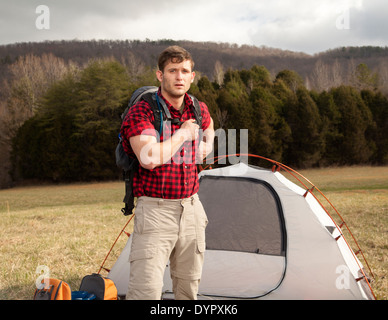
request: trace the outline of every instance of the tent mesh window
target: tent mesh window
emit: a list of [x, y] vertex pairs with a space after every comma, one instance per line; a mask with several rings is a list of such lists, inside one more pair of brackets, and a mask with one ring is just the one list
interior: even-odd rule
[[270, 255], [285, 256], [286, 233], [285, 233], [283, 213], [279, 197], [275, 191], [267, 182], [251, 178], [203, 176], [200, 181], [200, 189], [198, 193], [205, 210], [208, 217], [209, 223], [206, 230], [206, 241], [207, 249], [214, 250], [221, 250], [236, 251]]

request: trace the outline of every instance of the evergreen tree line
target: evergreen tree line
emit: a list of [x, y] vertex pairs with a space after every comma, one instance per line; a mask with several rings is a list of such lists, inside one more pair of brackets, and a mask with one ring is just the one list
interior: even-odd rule
[[[316, 92], [305, 88], [302, 78], [295, 72], [288, 70], [281, 71], [273, 78], [265, 67], [255, 65], [250, 69], [238, 70], [230, 69], [223, 75], [223, 81], [212, 82], [205, 76], [198, 78], [191, 88], [191, 93], [207, 104], [215, 123], [215, 128], [230, 129], [248, 129], [249, 152], [270, 158], [297, 168], [305, 168], [317, 166], [366, 164], [388, 164], [388, 158], [388, 98], [375, 89], [360, 90], [350, 86], [339, 86], [328, 91]], [[123, 112], [133, 91], [142, 85], [157, 85], [153, 70], [148, 69], [134, 78], [123, 65], [114, 59], [92, 61], [83, 69], [78, 72], [70, 72], [51, 85], [41, 100], [34, 115], [20, 127], [13, 141], [12, 162], [14, 166], [13, 175], [15, 179], [38, 179], [58, 181], [77, 181], [115, 179], [120, 176], [120, 170], [116, 167], [114, 154]]]

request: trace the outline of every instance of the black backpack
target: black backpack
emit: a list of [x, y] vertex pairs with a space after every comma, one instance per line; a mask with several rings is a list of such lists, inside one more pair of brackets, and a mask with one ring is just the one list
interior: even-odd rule
[[[121, 120], [124, 120], [130, 108], [140, 101], [143, 100], [147, 102], [151, 107], [154, 114], [154, 122], [153, 124], [155, 128], [159, 133], [159, 138], [162, 134], [164, 122], [171, 121], [171, 123], [181, 125], [182, 123], [177, 119], [172, 119], [171, 115], [165, 102], [157, 95], [158, 87], [154, 86], [145, 86], [137, 89], [132, 95], [127, 107], [121, 116]], [[134, 207], [133, 182], [134, 173], [138, 170], [139, 163], [136, 157], [133, 158], [128, 156], [124, 150], [122, 143], [122, 138], [119, 133], [119, 141], [115, 153], [117, 166], [123, 170], [123, 179], [125, 182], [125, 196], [123, 202], [125, 203], [125, 207], [121, 209], [122, 213], [127, 216], [131, 214]], [[199, 102], [194, 96], [189, 95], [193, 102], [194, 107], [193, 111], [195, 115], [196, 122], [201, 128], [202, 122], [202, 117]]]

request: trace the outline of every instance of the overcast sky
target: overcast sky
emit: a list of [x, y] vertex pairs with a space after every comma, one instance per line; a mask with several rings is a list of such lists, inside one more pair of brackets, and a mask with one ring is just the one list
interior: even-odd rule
[[361, 46], [365, 45], [388, 46], [388, 0], [197, 0], [193, 1], [171, 0], [17, 0], [0, 0], [0, 44], [53, 40], [127, 39], [150, 40], [166, 39], [223, 42], [271, 47], [295, 51], [300, 51], [311, 54], [343, 46]]

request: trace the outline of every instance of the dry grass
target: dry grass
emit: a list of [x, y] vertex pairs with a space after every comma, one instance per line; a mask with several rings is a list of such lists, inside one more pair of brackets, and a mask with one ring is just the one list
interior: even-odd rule
[[18, 188], [0, 191], [1, 234], [0, 239], [0, 299], [31, 299], [35, 288], [35, 281], [41, 273], [37, 273], [37, 266], [47, 266], [52, 277], [60, 278], [68, 282], [73, 290], [78, 290], [82, 277], [93, 272], [97, 272], [109, 248], [127, 220], [120, 211], [122, 205], [123, 183], [105, 183], [82, 185], [52, 186]]
[[388, 261], [387, 257], [388, 253], [388, 190], [379, 189], [381, 190], [360, 190], [336, 192], [327, 192], [326, 194], [336, 206], [337, 210], [340, 212], [360, 246], [370, 266], [375, 277], [372, 286], [378, 299], [388, 300], [388, 282], [387, 271]]
[[[39, 275], [36, 268], [43, 265], [48, 267], [52, 276], [67, 281], [73, 290], [78, 290], [82, 277], [98, 270], [111, 245], [128, 219], [121, 214], [124, 186], [121, 181], [111, 183], [77, 184], [58, 186], [21, 187], [7, 190], [0, 190], [0, 224], [1, 228], [0, 243], [0, 299], [31, 299], [35, 288], [35, 282]], [[388, 299], [387, 277], [388, 195], [388, 168], [355, 167], [309, 170], [300, 172], [316, 184], [334, 204], [356, 237], [375, 275], [375, 280], [372, 285], [378, 299]], [[110, 267], [125, 244], [126, 236], [123, 234], [105, 266]]]

